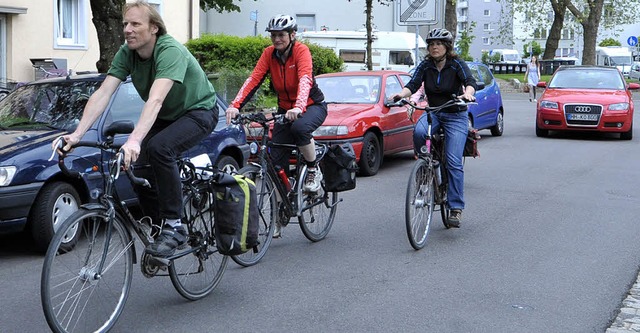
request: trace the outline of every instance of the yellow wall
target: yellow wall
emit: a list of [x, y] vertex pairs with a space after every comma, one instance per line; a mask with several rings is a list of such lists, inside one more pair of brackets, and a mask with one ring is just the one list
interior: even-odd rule
[[[67, 58], [67, 68], [75, 71], [96, 71], [95, 64], [99, 57], [99, 47], [96, 31], [91, 19], [91, 9], [88, 0], [85, 6], [87, 22], [87, 43], [85, 49], [54, 49], [54, 17], [53, 10], [54, 0], [2, 0], [2, 6], [27, 8], [27, 14], [7, 14], [7, 78], [20, 82], [33, 80], [35, 73], [29, 58]], [[162, 0], [162, 14], [169, 34], [175, 37], [180, 42], [185, 43], [191, 38], [197, 38], [199, 34], [199, 9], [197, 0], [184, 1]]]

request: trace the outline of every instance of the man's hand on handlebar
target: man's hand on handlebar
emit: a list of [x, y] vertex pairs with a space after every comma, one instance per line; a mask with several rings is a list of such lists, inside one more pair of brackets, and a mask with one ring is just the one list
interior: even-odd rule
[[239, 111], [237, 108], [233, 107], [229, 107], [226, 111], [226, 121], [227, 125], [231, 124], [232, 120], [236, 118], [236, 117], [239, 113]]
[[124, 153], [124, 168], [125, 170], [129, 169], [129, 166], [138, 159], [141, 150], [140, 143], [131, 140], [127, 140], [127, 142], [122, 146], [120, 150]]

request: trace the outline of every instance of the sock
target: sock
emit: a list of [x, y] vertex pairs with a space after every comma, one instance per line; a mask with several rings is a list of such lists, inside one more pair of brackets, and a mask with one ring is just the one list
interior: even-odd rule
[[175, 228], [181, 225], [181, 223], [180, 219], [165, 219], [165, 225], [172, 226], [170, 227]]

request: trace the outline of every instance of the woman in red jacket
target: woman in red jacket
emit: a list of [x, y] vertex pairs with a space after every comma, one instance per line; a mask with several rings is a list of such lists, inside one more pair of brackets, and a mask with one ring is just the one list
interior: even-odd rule
[[[327, 115], [327, 109], [323, 94], [317, 85], [314, 79], [311, 53], [305, 44], [296, 42], [295, 37], [297, 29], [296, 19], [289, 15], [277, 15], [269, 21], [266, 31], [270, 32], [273, 45], [266, 47], [249, 78], [245, 81], [239, 92], [226, 111], [227, 124], [238, 115], [239, 111], [251, 98], [269, 74], [271, 78], [271, 83], [278, 96], [278, 113], [284, 114], [291, 122], [284, 124], [275, 124], [272, 135], [273, 142], [282, 143], [295, 143], [307, 162], [308, 174], [305, 180], [305, 191], [317, 191], [320, 187], [322, 176], [316, 162], [315, 146], [312, 134], [324, 121]], [[288, 171], [290, 151], [286, 149], [271, 149], [271, 157], [276, 165]], [[278, 227], [275, 233], [279, 233]]]

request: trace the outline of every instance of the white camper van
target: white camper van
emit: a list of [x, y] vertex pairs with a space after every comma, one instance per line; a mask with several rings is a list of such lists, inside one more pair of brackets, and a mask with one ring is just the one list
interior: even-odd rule
[[613, 66], [617, 67], [624, 76], [628, 77], [633, 62], [633, 58], [632, 53], [627, 47], [617, 46], [609, 46], [607, 47], [596, 47], [596, 65], [609, 66]]
[[[416, 34], [407, 32], [397, 32], [373, 31], [372, 56], [373, 70], [395, 70], [408, 71], [426, 56], [426, 42], [418, 36], [418, 59], [416, 59], [415, 49], [416, 43]], [[346, 71], [366, 70], [366, 31], [306, 31], [298, 34], [299, 38], [321, 46], [331, 48], [344, 61]]]
[[522, 63], [522, 59], [518, 51], [511, 49], [493, 49], [489, 51], [489, 56], [492, 56], [497, 53], [501, 54], [500, 58], [499, 63], [512, 64], [518, 64]]

